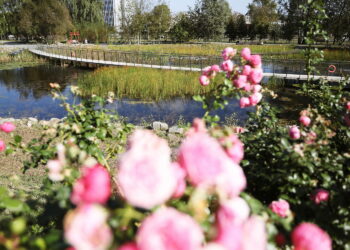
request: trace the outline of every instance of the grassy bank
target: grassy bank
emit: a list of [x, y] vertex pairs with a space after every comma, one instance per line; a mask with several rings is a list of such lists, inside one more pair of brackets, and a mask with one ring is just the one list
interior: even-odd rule
[[7, 69], [22, 67], [32, 66], [45, 63], [45, 60], [36, 56], [31, 53], [27, 51], [23, 51], [17, 54], [11, 54], [15, 51], [11, 50], [0, 49], [0, 70]]
[[[108, 49], [124, 51], [131, 51], [148, 52], [161, 53], [180, 54], [203, 55], [209, 55], [216, 56], [221, 53], [221, 52], [224, 47], [231, 46], [235, 48], [239, 51], [245, 47], [249, 47], [253, 53], [262, 54], [265, 59], [272, 58], [297, 59], [304, 59], [303, 49], [296, 49], [294, 45], [252, 45], [208, 44], [158, 44], [156, 45], [112, 45], [108, 46]], [[350, 60], [350, 49], [326, 49], [324, 52], [325, 60]]]
[[[129, 67], [119, 67], [117, 68], [101, 68], [89, 74], [82, 76], [78, 81], [78, 85], [81, 89], [84, 96], [88, 96], [94, 94], [101, 96], [106, 96], [109, 91], [113, 91], [118, 98], [125, 98], [136, 99], [146, 101], [155, 101], [174, 98], [177, 97], [186, 97], [198, 94], [203, 94], [215, 88], [216, 84], [211, 84], [204, 88], [198, 82], [199, 72], [190, 72], [163, 70]], [[217, 77], [215, 82], [219, 83], [224, 79]]]

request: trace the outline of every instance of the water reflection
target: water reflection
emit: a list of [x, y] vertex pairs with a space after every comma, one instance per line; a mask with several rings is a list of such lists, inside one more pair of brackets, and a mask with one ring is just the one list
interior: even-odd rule
[[[67, 114], [61, 106], [59, 100], [51, 100], [49, 82], [57, 82], [61, 84], [63, 94], [68, 97], [68, 103], [79, 102], [79, 98], [75, 98], [71, 93], [69, 89], [70, 85], [75, 84], [78, 77], [91, 71], [85, 70], [73, 68], [64, 68], [52, 65], [43, 65], [39, 66], [7, 70], [0, 70], [0, 117], [12, 117], [16, 118], [31, 117], [36, 117], [39, 119], [49, 119], [54, 117], [61, 118]], [[143, 102], [127, 99], [119, 100], [109, 106], [109, 108], [114, 109], [122, 116], [127, 117], [129, 121], [136, 124], [140, 124], [144, 120], [148, 121], [155, 120], [161, 120], [173, 124], [177, 122], [180, 116], [186, 121], [191, 122], [193, 118], [203, 116], [204, 112], [200, 103], [194, 101], [190, 98], [186, 99], [177, 98], [177, 99], [155, 102]], [[219, 110], [217, 113], [222, 119], [235, 113], [238, 115], [236, 117], [242, 124], [247, 117], [247, 112], [254, 109], [239, 109], [238, 100], [233, 99], [229, 101], [229, 105], [223, 110]]]

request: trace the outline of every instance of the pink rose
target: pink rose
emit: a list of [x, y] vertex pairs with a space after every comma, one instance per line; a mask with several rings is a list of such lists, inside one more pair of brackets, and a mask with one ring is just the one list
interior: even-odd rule
[[209, 66], [205, 67], [202, 71], [202, 75], [208, 76], [209, 77], [211, 75], [212, 71], [211, 66]]
[[312, 200], [317, 204], [321, 204], [319, 203], [324, 202], [328, 201], [329, 197], [329, 192], [327, 190], [321, 189], [317, 189], [319, 190], [316, 190], [314, 195], [311, 196]]
[[240, 100], [240, 107], [243, 108], [251, 106], [250, 105], [250, 99], [246, 97], [242, 97]]
[[228, 155], [235, 163], [239, 164], [242, 159], [243, 159], [244, 153], [244, 146], [243, 144], [236, 135], [233, 134], [227, 137], [219, 139], [221, 144], [225, 149], [225, 150]]
[[0, 130], [2, 130], [4, 132], [9, 133], [15, 130], [16, 128], [16, 127], [13, 123], [9, 122], [4, 122], [4, 123], [0, 125]]
[[243, 245], [243, 225], [231, 224], [226, 227], [225, 230], [218, 230], [217, 233], [216, 237], [214, 241], [215, 243], [220, 245], [226, 250], [244, 250]]
[[2, 140], [0, 140], [0, 152], [2, 152], [6, 149], [6, 145], [4, 141]]
[[251, 52], [249, 48], [243, 48], [241, 52], [241, 57], [245, 60], [249, 61], [251, 58]]
[[255, 106], [261, 101], [262, 97], [263, 97], [261, 93], [257, 92], [258, 93], [253, 93], [249, 98], [250, 104], [251, 106]]
[[224, 60], [228, 60], [235, 56], [237, 52], [237, 50], [230, 47], [225, 48], [222, 52], [222, 56]]
[[253, 85], [251, 90], [252, 90], [253, 93], [257, 93], [261, 91], [262, 90], [262, 86], [258, 84], [257, 85]]
[[63, 171], [63, 167], [62, 163], [58, 160], [49, 160], [47, 163], [47, 167], [49, 171], [48, 175], [49, 179], [55, 182], [58, 181], [62, 181], [64, 178]]
[[246, 76], [249, 76], [252, 70], [251, 66], [249, 65], [244, 65], [243, 69], [242, 74]]
[[234, 68], [234, 64], [231, 60], [227, 60], [223, 62], [222, 61], [221, 68], [222, 70], [226, 72], [232, 72]]
[[294, 246], [294, 250], [331, 250], [332, 248], [332, 244], [331, 239], [327, 233], [321, 229], [316, 225], [311, 223], [301, 223], [293, 230], [291, 238], [292, 238], [292, 242]]
[[185, 139], [179, 149], [178, 162], [182, 168], [186, 171], [188, 177], [191, 183], [196, 186], [203, 183], [208, 183], [212, 184], [215, 182], [215, 178], [221, 174], [224, 170], [227, 164], [228, 157], [224, 151], [221, 146], [215, 139], [204, 133], [195, 133]]
[[261, 68], [255, 68], [257, 69], [252, 69], [249, 75], [248, 80], [253, 84], [259, 84], [263, 78], [263, 72]]
[[350, 102], [349, 100], [346, 104], [346, 108], [349, 112], [350, 110]]
[[265, 223], [263, 219], [257, 216], [251, 216], [245, 223], [243, 229], [243, 248], [241, 249], [248, 250], [266, 250], [267, 248], [267, 239], [266, 228]]
[[299, 120], [302, 125], [306, 126], [306, 127], [310, 125], [311, 121], [311, 119], [307, 116], [304, 115], [300, 116]]
[[98, 164], [91, 168], [87, 167], [83, 168], [82, 172], [82, 176], [74, 183], [73, 190], [71, 197], [71, 202], [77, 205], [82, 204], [99, 203], [103, 204], [107, 202], [110, 196], [111, 192], [111, 187], [110, 176], [107, 170], [101, 165]]
[[206, 86], [210, 84], [210, 78], [209, 80], [208, 76], [204, 75], [201, 75], [199, 79], [199, 81], [202, 86]]
[[120, 161], [120, 168], [118, 174], [118, 181], [121, 193], [124, 194], [126, 200], [132, 205], [146, 209], [150, 209], [167, 201], [175, 192], [177, 181], [174, 177], [174, 171], [171, 166], [170, 155], [171, 151], [166, 141], [160, 138], [148, 130], [137, 130], [132, 134], [130, 139], [131, 143], [128, 151], [123, 154]]
[[212, 65], [211, 68], [212, 71], [217, 73], [220, 72], [220, 66], [218, 65]]
[[173, 163], [172, 166], [174, 170], [175, 175], [174, 176], [176, 180], [177, 183], [175, 191], [172, 197], [175, 198], [179, 198], [185, 193], [186, 187], [186, 180], [185, 182], [186, 173], [180, 166], [178, 163]]
[[243, 75], [239, 75], [237, 79], [233, 81], [234, 85], [238, 88], [242, 88], [245, 87], [246, 83], [247, 85], [247, 76]]
[[217, 212], [216, 217], [217, 227], [218, 231], [222, 230], [223, 231], [225, 230], [232, 225], [242, 225], [248, 218], [250, 213], [250, 209], [247, 203], [242, 198], [238, 197], [236, 197], [236, 198], [228, 200], [221, 204]]
[[236, 197], [245, 189], [246, 185], [246, 178], [242, 169], [240, 166], [234, 163], [229, 159], [230, 160], [226, 161], [226, 166], [221, 174], [217, 176], [216, 180], [215, 181], [216, 186], [216, 190], [220, 195], [221, 197], [234, 198]]
[[207, 244], [202, 248], [200, 249], [202, 250], [225, 250], [227, 249], [223, 246], [217, 243], [211, 242]]
[[136, 235], [138, 250], [197, 250], [201, 248], [201, 245], [204, 239], [204, 236], [200, 227], [189, 215], [179, 212], [173, 208], [161, 208], [144, 220]]
[[137, 244], [133, 242], [128, 242], [130, 243], [126, 243], [119, 247], [118, 250], [138, 250], [137, 245]]
[[294, 125], [295, 126], [291, 126], [289, 130], [289, 134], [292, 140], [293, 139], [299, 139], [301, 135], [300, 131], [298, 127]]
[[244, 87], [243, 89], [248, 92], [251, 91], [252, 87], [253, 86], [249, 83], [247, 83]]
[[112, 232], [107, 223], [108, 214], [106, 210], [102, 207], [98, 205], [94, 205], [83, 205], [67, 213], [64, 219], [64, 236], [67, 242], [71, 245], [77, 250], [101, 250], [108, 249], [113, 239]]
[[306, 144], [313, 144], [315, 141], [317, 137], [317, 134], [314, 132], [312, 131], [308, 133], [307, 136], [306, 140], [305, 141]]
[[279, 201], [273, 201], [269, 206], [269, 207], [274, 213], [283, 218], [288, 216], [290, 213], [290, 207], [288, 202], [282, 199], [277, 200]]
[[252, 64], [252, 67], [256, 68], [260, 68], [262, 63], [261, 58], [261, 56], [259, 55], [251, 55], [250, 60], [249, 59], [251, 66]]
[[193, 122], [192, 127], [187, 131], [186, 135], [189, 136], [198, 133], [206, 133], [207, 131], [206, 126], [204, 120], [199, 118], [195, 118]]

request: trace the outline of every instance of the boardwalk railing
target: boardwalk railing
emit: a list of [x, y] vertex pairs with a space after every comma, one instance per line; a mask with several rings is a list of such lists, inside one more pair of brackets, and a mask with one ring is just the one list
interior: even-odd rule
[[[101, 65], [110, 66], [129, 66], [153, 68], [175, 70], [200, 71], [205, 67], [209, 65], [218, 64], [222, 63], [222, 58], [218, 56], [205, 56], [183, 55], [166, 54], [145, 52], [134, 52], [111, 50], [99, 50], [69, 47], [65, 46], [42, 46], [35, 49], [30, 49], [32, 53], [50, 58], [68, 61]], [[297, 60], [276, 60], [264, 60], [263, 67], [265, 76], [290, 79], [299, 79], [304, 80], [307, 78], [303, 61]], [[315, 76], [314, 79], [324, 78], [333, 81], [339, 81], [343, 79], [343, 75], [350, 73], [350, 62], [331, 62], [337, 68], [336, 72], [332, 73], [328, 70], [330, 63], [323, 63], [317, 66], [322, 76]]]

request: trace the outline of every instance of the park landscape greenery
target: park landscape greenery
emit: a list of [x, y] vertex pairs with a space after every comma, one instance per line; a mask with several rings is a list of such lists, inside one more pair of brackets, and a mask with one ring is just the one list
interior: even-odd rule
[[[268, 97], [278, 98], [272, 91], [260, 84], [262, 73], [261, 57], [247, 48], [240, 49], [240, 53], [230, 47], [222, 51], [223, 64], [213, 65], [204, 69], [197, 85], [209, 92], [195, 97], [207, 111], [202, 119], [196, 119], [183, 137], [181, 145], [170, 149], [166, 141], [148, 130], [138, 128], [126, 123], [116, 114], [103, 108], [115, 98], [113, 91], [105, 97], [99, 97], [91, 93], [91, 99], [83, 99], [81, 104], [69, 105], [60, 92], [60, 84], [51, 83], [53, 97], [60, 100], [67, 111], [67, 117], [55, 127], [47, 127], [40, 136], [28, 142], [18, 135], [12, 123], [2, 123], [0, 129], [13, 139], [5, 144], [1, 140], [0, 147], [9, 158], [24, 153], [30, 156], [22, 163], [25, 176], [34, 169], [44, 170], [42, 183], [36, 187], [36, 197], [16, 189], [0, 188], [0, 246], [5, 249], [115, 249], [127, 250], [180, 249], [300, 249], [350, 249], [350, 205], [348, 200], [350, 187], [350, 94], [345, 89], [349, 83], [348, 78], [334, 87], [324, 81], [314, 83], [311, 76], [316, 72], [315, 66], [324, 55], [313, 47], [323, 29], [314, 22], [323, 13], [317, 0], [310, 0], [304, 10], [315, 10], [315, 19], [309, 23], [306, 32], [306, 64], [310, 79], [299, 89], [300, 95], [311, 100], [310, 105], [301, 111], [299, 120], [290, 127], [280, 123], [279, 112], [263, 100]], [[219, 125], [219, 118], [211, 112], [226, 106], [230, 97], [237, 97], [242, 108], [255, 107], [244, 127]], [[101, 69], [106, 78], [113, 78], [116, 71]], [[71, 92], [82, 95], [84, 88], [72, 87]], [[126, 71], [135, 77], [133, 70], [122, 67], [121, 72]], [[143, 74], [158, 74], [144, 70]], [[234, 65], [230, 59], [241, 62]], [[166, 76], [176, 78], [178, 74]]]

